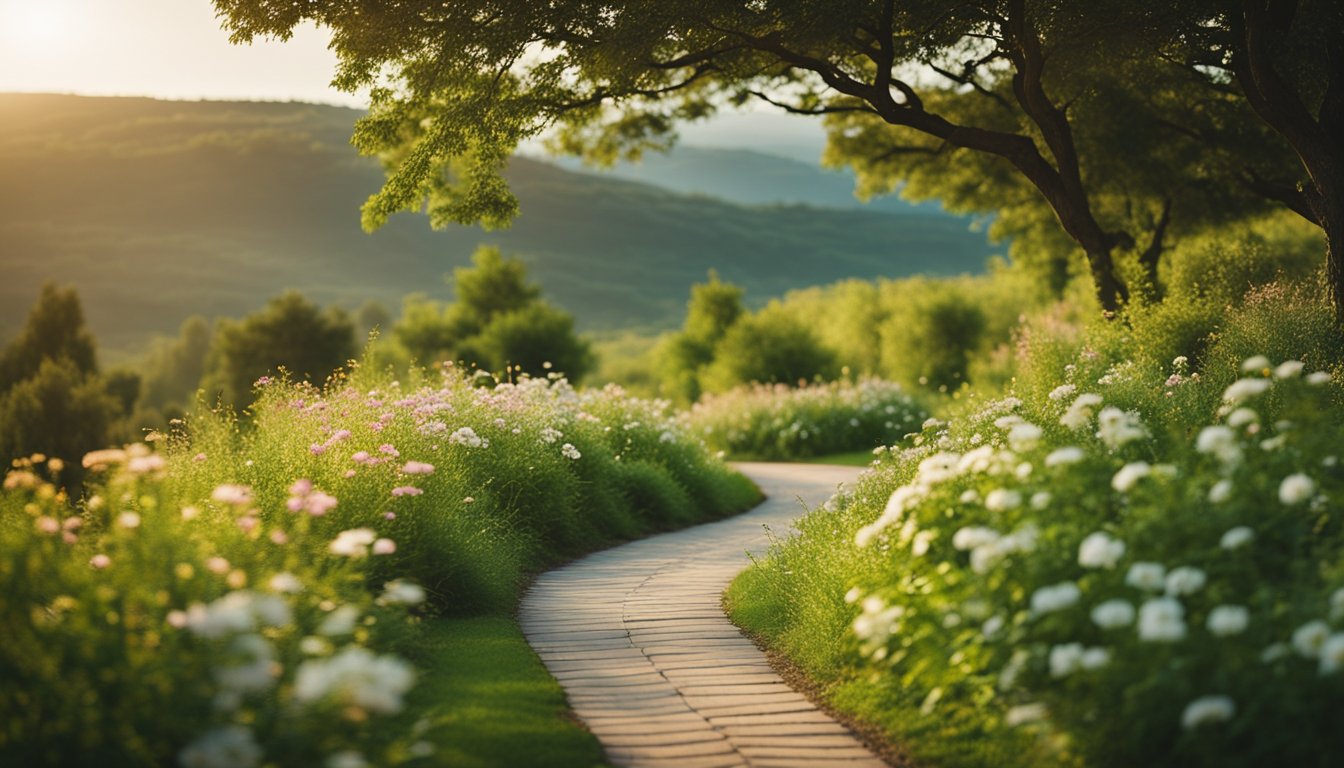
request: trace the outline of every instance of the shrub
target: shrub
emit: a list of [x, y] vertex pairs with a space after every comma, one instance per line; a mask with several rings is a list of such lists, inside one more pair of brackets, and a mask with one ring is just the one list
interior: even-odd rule
[[742, 318], [729, 328], [714, 350], [714, 361], [701, 376], [705, 391], [720, 392], [736, 386], [753, 382], [793, 384], [818, 379], [834, 379], [839, 373], [839, 366], [833, 354], [822, 346], [806, 323], [776, 304], [756, 314]]
[[899, 385], [875, 379], [861, 379], [857, 384], [838, 382], [790, 388], [784, 385], [749, 385], [718, 395], [707, 396], [691, 408], [687, 421], [693, 431], [710, 446], [742, 458], [773, 459], [797, 459], [844, 452], [868, 450], [891, 443], [917, 428], [926, 416], [922, 408]]

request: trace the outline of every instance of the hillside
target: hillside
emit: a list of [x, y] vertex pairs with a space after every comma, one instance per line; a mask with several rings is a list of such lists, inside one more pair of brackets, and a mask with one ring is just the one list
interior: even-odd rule
[[374, 298], [395, 309], [404, 294], [417, 290], [447, 297], [443, 275], [466, 262], [477, 243], [490, 242], [523, 256], [552, 300], [576, 313], [582, 328], [661, 327], [678, 322], [690, 285], [716, 267], [724, 278], [743, 284], [757, 301], [793, 288], [844, 278], [980, 271], [991, 251], [981, 235], [949, 216], [783, 206], [748, 207], [617, 179], [572, 172], [535, 160], [517, 158], [508, 172], [523, 211], [511, 230], [489, 234], [470, 227], [433, 232], [422, 216], [401, 215], [372, 237], [358, 227], [358, 205], [382, 180], [377, 163], [358, 156], [347, 142], [356, 111], [298, 103], [169, 102], [146, 99], [0, 94], [0, 268], [0, 335], [17, 328], [42, 281], [52, 279], [77, 285], [99, 340], [114, 351], [135, 349], [154, 333], [169, 333], [189, 314], [242, 315], [285, 288], [350, 307]]
[[599, 172], [586, 168], [575, 158], [562, 158], [555, 162], [565, 169], [648, 183], [679, 193], [705, 195], [731, 202], [748, 205], [790, 204], [829, 208], [856, 209], [897, 214], [943, 214], [938, 203], [911, 203], [894, 196], [883, 196], [865, 203], [854, 197], [855, 180], [852, 172], [823, 169], [815, 163], [807, 163], [768, 152], [744, 149], [677, 145], [668, 153], [649, 152], [637, 163], [622, 163]]

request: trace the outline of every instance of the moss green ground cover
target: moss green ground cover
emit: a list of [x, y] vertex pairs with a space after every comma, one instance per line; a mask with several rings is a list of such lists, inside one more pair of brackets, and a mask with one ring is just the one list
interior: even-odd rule
[[612, 542], [746, 508], [760, 493], [676, 425], [660, 404], [629, 398], [618, 391], [576, 392], [562, 381], [529, 380], [498, 385], [446, 371], [399, 382], [360, 369], [322, 390], [263, 379], [247, 422], [204, 410], [154, 443], [83, 456], [91, 480], [81, 497], [60, 488], [65, 462], [41, 455], [17, 463], [6, 476], [0, 502], [0, 681], [0, 764], [70, 764], [221, 766], [503, 765], [592, 765], [599, 755], [591, 739], [564, 720], [558, 690], [531, 655], [509, 616], [530, 573]]

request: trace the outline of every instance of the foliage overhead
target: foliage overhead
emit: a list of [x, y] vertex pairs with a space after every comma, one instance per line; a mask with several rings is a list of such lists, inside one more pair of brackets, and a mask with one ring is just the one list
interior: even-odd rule
[[[332, 28], [338, 88], [371, 88], [371, 113], [359, 125], [354, 142], [365, 152], [382, 156], [390, 169], [387, 184], [364, 207], [365, 226], [377, 227], [396, 211], [427, 207], [432, 223], [505, 224], [518, 208], [499, 173], [518, 142], [549, 132], [553, 147], [603, 163], [669, 144], [677, 121], [701, 119], [723, 107], [760, 99], [794, 113], [829, 116], [832, 161], [856, 165], [869, 192], [889, 187], [894, 174], [914, 176], [916, 194], [948, 194], [968, 209], [1003, 202], [1009, 215], [1002, 231], [1038, 230], [1046, 209], [1084, 253], [1103, 310], [1116, 310], [1130, 294], [1114, 263], [1119, 252], [1135, 251], [1150, 283], [1172, 218], [1217, 221], [1230, 210], [1254, 204], [1229, 186], [1244, 180], [1245, 193], [1267, 194], [1262, 181], [1290, 187], [1304, 178], [1276, 132], [1298, 153], [1319, 192], [1330, 198], [1293, 131], [1308, 124], [1328, 132], [1344, 77], [1317, 77], [1341, 64], [1321, 65], [1342, 28], [1336, 3], [1248, 3], [1244, 9], [1219, 0], [1190, 4], [997, 0], [957, 4], [884, 0], [625, 3], [408, 2], [376, 7], [352, 0], [216, 0], [216, 6], [237, 43], [261, 36], [287, 37], [304, 20]], [[943, 184], [921, 167], [970, 158], [978, 173]], [[1304, 113], [1289, 126], [1273, 114], [1276, 104]], [[1223, 62], [1246, 61], [1236, 79], [1218, 74]], [[1280, 98], [1262, 110], [1255, 101], [1273, 79], [1271, 90]], [[1241, 90], [1249, 77], [1257, 85], [1248, 108]], [[1338, 140], [1324, 140], [1324, 168]], [[1338, 83], [1320, 96], [1313, 82]], [[1194, 191], [1218, 191], [1206, 205]]]

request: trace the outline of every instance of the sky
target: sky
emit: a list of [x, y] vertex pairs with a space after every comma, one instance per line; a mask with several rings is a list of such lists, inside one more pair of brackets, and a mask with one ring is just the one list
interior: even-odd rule
[[[301, 28], [289, 42], [258, 41], [246, 46], [230, 45], [209, 0], [0, 0], [0, 92], [32, 92], [145, 96], [174, 99], [295, 100], [364, 107], [364, 95], [339, 92], [328, 85], [334, 72], [335, 56], [327, 49], [328, 33], [315, 27]], [[820, 121], [771, 113], [730, 114], [680, 130], [684, 142], [703, 146], [750, 147], [813, 162], [818, 159], [823, 141]]]

